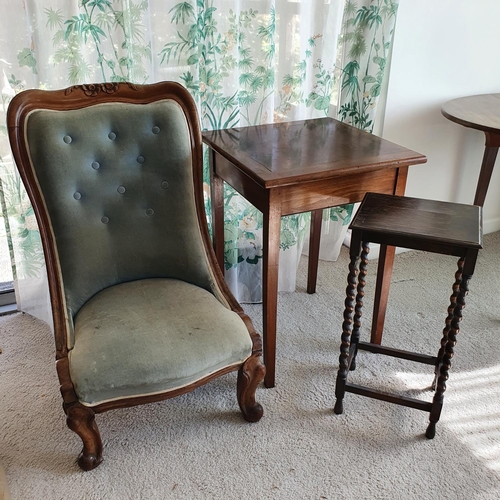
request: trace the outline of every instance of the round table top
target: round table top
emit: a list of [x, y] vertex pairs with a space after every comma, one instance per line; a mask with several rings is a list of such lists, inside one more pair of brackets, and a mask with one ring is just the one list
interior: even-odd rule
[[441, 110], [443, 115], [450, 120], [460, 124], [464, 126], [496, 134], [500, 134], [500, 94], [482, 94], [458, 98], [447, 102], [443, 105]]

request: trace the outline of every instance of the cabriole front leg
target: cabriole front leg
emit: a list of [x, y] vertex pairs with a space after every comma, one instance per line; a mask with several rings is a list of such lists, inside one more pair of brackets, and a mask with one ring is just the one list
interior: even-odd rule
[[67, 424], [70, 429], [81, 437], [83, 444], [83, 448], [78, 458], [78, 464], [80, 468], [86, 471], [96, 468], [102, 461], [102, 443], [99, 431], [95, 419], [95, 414], [93, 410], [79, 403], [72, 403], [68, 405], [63, 405], [67, 418]]
[[245, 361], [238, 371], [237, 392], [238, 403], [245, 419], [250, 422], [256, 422], [260, 420], [263, 414], [263, 409], [261, 405], [255, 401], [255, 393], [257, 388], [264, 379], [266, 369], [260, 355], [253, 355]]

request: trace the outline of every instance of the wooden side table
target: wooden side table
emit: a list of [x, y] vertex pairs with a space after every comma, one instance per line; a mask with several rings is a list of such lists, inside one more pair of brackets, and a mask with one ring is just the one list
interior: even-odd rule
[[485, 149], [474, 200], [474, 205], [483, 206], [500, 144], [500, 94], [483, 94], [458, 98], [445, 103], [442, 107], [442, 114], [450, 120], [467, 127], [483, 131], [485, 134]]
[[[372, 193], [368, 192], [350, 226], [352, 230], [349, 272], [342, 332], [338, 372], [335, 391], [336, 399], [334, 411], [337, 415], [343, 413], [343, 400], [346, 392], [352, 393], [430, 412], [426, 438], [434, 438], [436, 424], [439, 420], [443, 404], [445, 391], [461, 321], [469, 282], [474, 272], [478, 252], [482, 247], [482, 207], [478, 206]], [[455, 256], [459, 258], [446, 319], [437, 356], [431, 356], [360, 341], [362, 308], [370, 242], [404, 247], [411, 249]], [[358, 350], [362, 350], [434, 366], [435, 376], [433, 386], [435, 393], [432, 402], [389, 393], [347, 382], [348, 373], [355, 369]]]
[[[272, 388], [275, 383], [276, 333], [278, 288], [278, 268], [281, 216], [312, 211], [310, 256], [309, 261], [308, 292], [314, 294], [318, 261], [322, 209], [360, 201], [368, 191], [390, 194], [403, 194], [405, 190], [408, 166], [426, 162], [425, 156], [330, 118], [321, 118], [301, 121], [204, 132], [203, 141], [210, 147], [211, 189], [214, 230], [214, 245], [219, 264], [224, 270], [224, 219], [223, 180], [230, 185], [258, 209], [263, 212], [263, 346], [266, 371], [265, 385]], [[374, 304], [373, 343], [381, 341], [395, 249], [383, 245], [380, 253], [377, 279], [378, 301]]]

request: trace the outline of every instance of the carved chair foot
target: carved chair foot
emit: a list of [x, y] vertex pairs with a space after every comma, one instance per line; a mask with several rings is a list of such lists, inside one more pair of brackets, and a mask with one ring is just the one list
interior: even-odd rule
[[95, 414], [93, 410], [78, 403], [74, 403], [64, 407], [67, 417], [67, 424], [70, 429], [81, 437], [83, 444], [83, 448], [79, 456], [77, 461], [80, 468], [86, 471], [96, 468], [102, 461], [102, 443], [99, 431], [95, 419]]
[[99, 457], [91, 455], [84, 455], [83, 449], [77, 460], [77, 462], [80, 468], [85, 471], [89, 471], [97, 467], [103, 461], [102, 456]]
[[237, 393], [238, 403], [244, 418], [250, 422], [256, 422], [260, 420], [263, 414], [263, 409], [261, 405], [255, 401], [255, 391], [264, 379], [265, 373], [265, 367], [262, 362], [260, 355], [251, 355], [240, 368], [238, 372]]

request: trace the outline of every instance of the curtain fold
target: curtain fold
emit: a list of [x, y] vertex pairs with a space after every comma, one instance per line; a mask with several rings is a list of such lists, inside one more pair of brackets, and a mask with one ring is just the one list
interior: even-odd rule
[[[2, 114], [0, 121], [0, 173], [4, 218], [11, 243], [17, 296], [20, 308], [50, 322], [45, 273], [40, 238], [34, 215], [11, 158], [4, 118], [9, 101], [15, 93], [27, 88], [61, 88], [76, 84], [109, 81], [129, 81], [146, 84], [161, 80], [175, 80], [186, 86], [197, 103], [203, 129], [224, 128], [327, 116], [333, 116], [371, 133], [393, 34], [398, 2], [390, 0], [325, 0], [314, 2], [295, 0], [49, 0], [45, 2], [6, 0], [0, 24], [0, 54]], [[242, 302], [261, 301], [262, 214], [231, 188], [225, 185], [225, 276], [235, 296]], [[310, 214], [282, 217], [279, 290], [294, 290], [296, 269], [309, 228]], [[337, 226], [346, 228], [352, 212], [350, 205], [326, 210], [323, 218], [322, 257], [336, 259]], [[207, 208], [209, 204], [208, 163], [205, 161], [205, 187]]]

